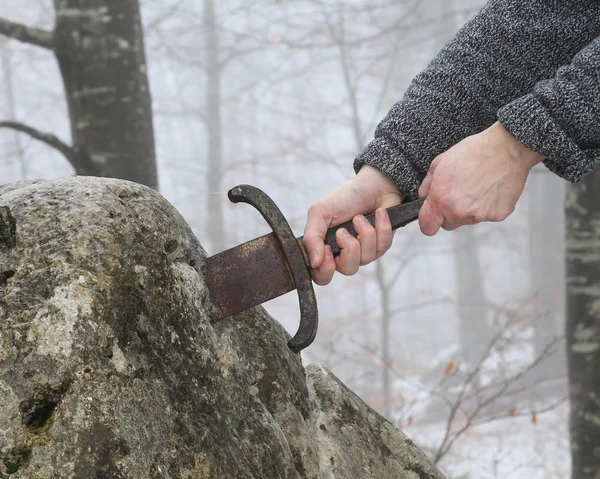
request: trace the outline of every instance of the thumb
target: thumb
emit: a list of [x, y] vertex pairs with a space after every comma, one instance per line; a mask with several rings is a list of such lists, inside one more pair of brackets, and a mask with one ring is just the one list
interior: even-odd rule
[[419, 223], [422, 233], [428, 236], [432, 236], [436, 234], [444, 223], [445, 218], [441, 212], [436, 209], [433, 205], [430, 197], [428, 197], [423, 204], [419, 213]]
[[427, 196], [429, 193], [435, 170], [440, 160], [438, 155], [431, 164], [429, 168], [428, 172], [421, 185], [418, 191], [418, 194], [420, 198]]

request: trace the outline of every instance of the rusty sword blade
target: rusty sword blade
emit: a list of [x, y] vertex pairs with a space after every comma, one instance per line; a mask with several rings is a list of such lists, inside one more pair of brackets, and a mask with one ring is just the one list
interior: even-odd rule
[[280, 243], [273, 232], [240, 245], [207, 258], [203, 268], [205, 281], [209, 291], [215, 319], [225, 318], [236, 314], [297, 289], [286, 258]]

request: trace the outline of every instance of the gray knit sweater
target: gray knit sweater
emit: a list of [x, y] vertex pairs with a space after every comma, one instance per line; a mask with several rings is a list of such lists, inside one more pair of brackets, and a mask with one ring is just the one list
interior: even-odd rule
[[374, 139], [355, 160], [354, 167], [357, 172], [364, 163], [370, 164], [395, 181], [403, 192], [411, 199], [416, 199], [418, 188], [434, 158], [464, 138], [482, 131], [498, 120], [518, 141], [547, 158], [544, 163], [551, 171], [572, 182], [577, 182], [594, 168], [595, 161], [600, 160], [600, 0], [490, 0], [488, 4], [451, 39], [433, 61], [414, 79], [401, 101], [395, 104], [376, 130]]

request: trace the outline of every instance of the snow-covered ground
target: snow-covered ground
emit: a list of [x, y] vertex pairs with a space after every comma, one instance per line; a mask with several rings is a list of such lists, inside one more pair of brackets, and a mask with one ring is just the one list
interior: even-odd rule
[[[532, 417], [510, 417], [469, 429], [461, 437], [438, 465], [448, 479], [565, 479], [570, 477], [570, 456], [568, 434], [568, 404], [564, 403], [553, 411], [537, 415], [534, 422]], [[442, 440], [446, 424], [440, 422], [422, 427], [416, 418], [411, 425], [407, 425], [402, 429], [410, 438], [426, 450], [437, 449]]]

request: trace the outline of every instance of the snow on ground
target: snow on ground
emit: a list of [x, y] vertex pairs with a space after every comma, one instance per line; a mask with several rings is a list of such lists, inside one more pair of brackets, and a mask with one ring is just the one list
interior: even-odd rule
[[[438, 465], [448, 479], [566, 479], [570, 477], [570, 456], [568, 434], [568, 404], [564, 403], [554, 410], [537, 415], [534, 422], [531, 417], [510, 417], [468, 429]], [[438, 447], [442, 440], [446, 424], [441, 422], [421, 427], [416, 419], [411, 425], [403, 428], [404, 432], [423, 449], [429, 451]]]

